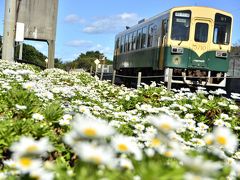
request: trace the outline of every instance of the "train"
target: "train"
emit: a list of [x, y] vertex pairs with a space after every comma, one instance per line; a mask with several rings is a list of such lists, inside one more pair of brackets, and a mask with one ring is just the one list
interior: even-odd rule
[[113, 62], [113, 68], [118, 75], [132, 76], [136, 76], [138, 72], [142, 72], [142, 76], [157, 76], [162, 77], [165, 83], [170, 82], [180, 84], [196, 85], [205, 86], [226, 87], [226, 79], [229, 66], [229, 56], [231, 48], [231, 40], [233, 20], [232, 14], [218, 9], [208, 7], [196, 6], [185, 6], [183, 7], [175, 7], [148, 19], [142, 19], [135, 25], [131, 27], [126, 26], [126, 29], [115, 36], [115, 44]]

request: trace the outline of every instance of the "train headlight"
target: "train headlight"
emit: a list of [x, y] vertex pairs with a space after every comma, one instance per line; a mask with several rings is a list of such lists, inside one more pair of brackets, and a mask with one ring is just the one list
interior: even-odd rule
[[228, 53], [224, 51], [216, 51], [216, 57], [227, 58], [228, 57]]
[[184, 50], [182, 47], [172, 47], [171, 52], [173, 54], [183, 54]]

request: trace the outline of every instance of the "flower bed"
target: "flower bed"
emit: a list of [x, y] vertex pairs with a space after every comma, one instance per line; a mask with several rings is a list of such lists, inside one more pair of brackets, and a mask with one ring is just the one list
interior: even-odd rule
[[[190, 92], [189, 89], [174, 90], [170, 92], [164, 87], [153, 82], [150, 86], [144, 84], [138, 89], [130, 89], [123, 86], [112, 86], [108, 81], [100, 81], [85, 72], [74, 72], [68, 73], [58, 69], [52, 69], [41, 71], [32, 66], [1, 61], [0, 84], [0, 157], [1, 169], [0, 178], [16, 179], [18, 177], [25, 179], [130, 179], [138, 180], [143, 179], [209, 179], [236, 179], [240, 174], [240, 168], [238, 146], [240, 123], [240, 109], [233, 100], [222, 97], [225, 92], [221, 90], [206, 92], [202, 87], [195, 93]], [[240, 95], [233, 92], [232, 98], [239, 99]]]

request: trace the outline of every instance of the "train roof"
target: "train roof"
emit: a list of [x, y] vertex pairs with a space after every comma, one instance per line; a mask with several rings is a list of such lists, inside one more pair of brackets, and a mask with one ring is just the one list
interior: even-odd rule
[[[210, 9], [216, 11], [220, 11], [224, 13], [224, 14], [229, 16], [232, 17], [233, 17], [232, 14], [223, 10], [210, 7], [204, 6], [176, 6], [178, 7], [174, 7], [170, 9], [156, 15], [147, 19], [143, 19], [138, 22], [138, 24], [136, 24], [123, 31], [118, 33], [116, 36], [118, 36], [125, 33], [130, 31], [136, 28], [137, 27], [142, 26], [147, 23], [158, 18], [168, 14], [173, 11], [182, 9], [198, 9], [196, 8], [200, 9], [198, 8], [206, 9]], [[144, 21], [142, 22], [140, 24], [140, 21]]]

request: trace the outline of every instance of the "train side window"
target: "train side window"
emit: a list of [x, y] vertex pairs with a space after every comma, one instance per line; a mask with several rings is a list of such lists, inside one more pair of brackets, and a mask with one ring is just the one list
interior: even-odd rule
[[153, 28], [157, 25], [152, 24], [150, 26], [149, 24], [148, 31], [148, 36], [147, 47], [152, 47], [153, 45], [153, 39], [154, 33], [155, 29], [154, 31], [155, 28]]
[[128, 52], [128, 47], [129, 35], [125, 35], [125, 52]]
[[141, 45], [141, 41], [142, 29], [141, 29], [137, 31], [137, 45], [136, 49], [140, 49]]
[[168, 19], [164, 19], [163, 22], [162, 26], [163, 24], [163, 34], [162, 32], [163, 36], [167, 34], [168, 32]]
[[207, 42], [208, 40], [208, 33], [209, 25], [206, 23], [196, 23], [195, 30], [195, 36], [194, 40], [197, 42]]
[[127, 35], [125, 35], [124, 42], [124, 52], [127, 52], [127, 46], [128, 40], [127, 39]]
[[133, 41], [133, 33], [130, 33], [129, 38], [129, 51], [132, 51], [133, 49], [132, 43]]
[[115, 48], [116, 50], [119, 49], [120, 45], [120, 43], [119, 45], [120, 41], [119, 37], [117, 38], [116, 39], [115, 44]]
[[185, 11], [177, 11], [173, 12], [172, 25], [171, 38], [172, 40], [183, 41], [188, 41], [189, 39], [190, 30], [191, 18], [191, 11], [187, 10]]
[[147, 27], [144, 27], [142, 30], [142, 37], [141, 44], [141, 48], [146, 48], [147, 40], [146, 42], [147, 34]]
[[121, 39], [120, 52], [121, 53], [125, 52], [124, 51], [124, 36], [122, 36]]
[[222, 44], [226, 45], [230, 43], [230, 36], [231, 30], [232, 18], [228, 16], [226, 16], [222, 14], [216, 13], [215, 18], [214, 30], [213, 41], [216, 44]]
[[136, 50], [137, 38], [137, 32], [136, 30], [133, 34], [133, 40], [132, 44], [134, 44], [132, 46], [133, 50]]

